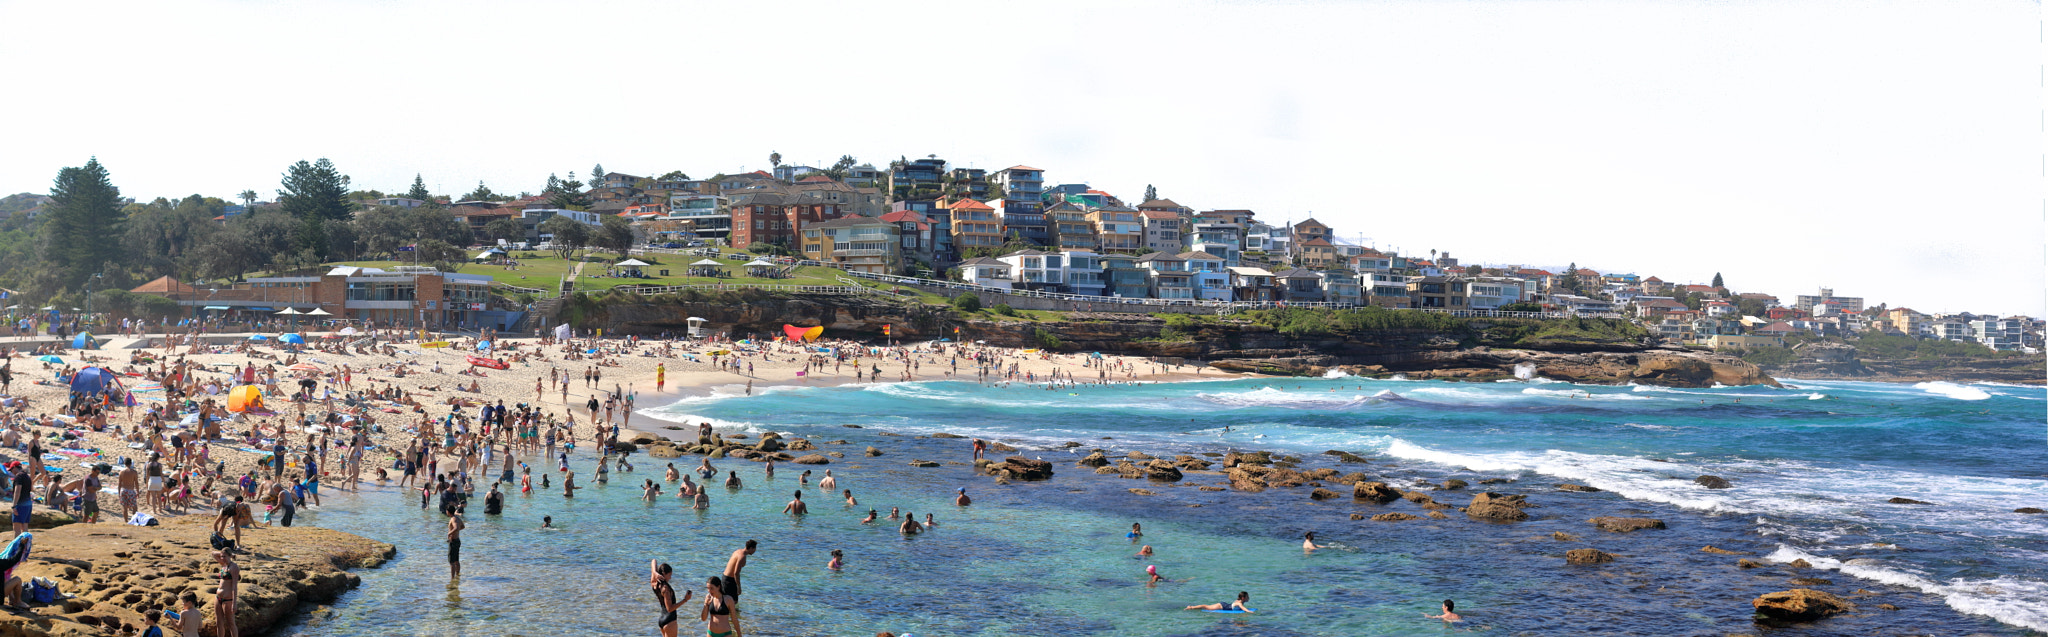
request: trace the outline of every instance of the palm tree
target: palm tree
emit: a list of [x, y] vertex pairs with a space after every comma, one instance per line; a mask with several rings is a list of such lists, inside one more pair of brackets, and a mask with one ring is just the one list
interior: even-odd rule
[[245, 207], [252, 207], [259, 195], [253, 190], [245, 190], [238, 194], [238, 198], [242, 199], [245, 203]]

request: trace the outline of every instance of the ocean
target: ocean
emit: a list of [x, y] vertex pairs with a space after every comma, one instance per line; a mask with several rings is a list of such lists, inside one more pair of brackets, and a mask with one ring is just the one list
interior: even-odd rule
[[[1054, 388], [946, 382], [716, 390], [646, 412], [682, 428], [709, 421], [722, 430], [804, 435], [848, 456], [823, 467], [782, 465], [770, 481], [755, 462], [719, 461], [748, 482], [741, 490], [714, 487], [710, 511], [640, 501], [642, 479], [661, 479], [661, 464], [642, 457], [639, 470], [565, 501], [557, 492], [511, 497], [506, 516], [473, 516], [461, 585], [448, 587], [437, 514], [388, 489], [334, 495], [306, 521], [399, 544], [399, 559], [365, 575], [362, 588], [290, 629], [298, 635], [652, 634], [655, 611], [645, 583], [648, 558], [675, 563], [677, 591], [697, 590], [742, 541], [762, 541], [746, 580], [749, 635], [865, 635], [884, 630], [922, 635], [1406, 635], [1447, 630], [1422, 615], [1455, 598], [1469, 630], [1518, 635], [1723, 635], [1755, 632], [1749, 601], [1761, 593], [1808, 586], [1856, 601], [1857, 612], [1781, 630], [1800, 635], [1934, 634], [2035, 635], [2048, 630], [2048, 516], [2013, 513], [2017, 507], [2048, 507], [2048, 392], [2038, 387], [1947, 383], [1895, 384], [1786, 380], [1786, 386], [1696, 389], [1579, 385], [1541, 380], [1484, 383], [1372, 380], [1341, 376]], [[1348, 498], [1311, 502], [1307, 487], [1252, 494], [1192, 488], [1223, 484], [1222, 476], [1190, 474], [1180, 487], [1094, 474], [1072, 462], [1097, 447], [1113, 455], [1270, 450], [1410, 488], [1458, 477], [1473, 488], [1430, 494], [1462, 506], [1478, 488], [1529, 496], [1531, 520], [1503, 525], [1465, 518], [1382, 523], [1349, 517], [1391, 511], [1427, 513], [1404, 501], [1378, 506]], [[908, 460], [967, 461], [966, 441], [920, 437], [941, 432], [1003, 440], [1056, 465], [1052, 481], [999, 486], [963, 465], [912, 469]], [[808, 518], [781, 516], [803, 469], [833, 469], [861, 506], [807, 488]], [[937, 514], [938, 529], [912, 539], [858, 520], [868, 507]], [[1670, 527], [1613, 535], [1586, 523], [1593, 516], [1657, 517]], [[1182, 610], [1182, 606], [1222, 601], [1249, 591], [1258, 614], [1223, 615]], [[1737, 556], [1701, 552], [1708, 545], [1779, 563], [1805, 558], [1814, 568], [1736, 568]], [[1608, 565], [1566, 566], [1564, 551], [1593, 547], [1619, 556]], [[1692, 482], [1700, 474], [1724, 477], [1734, 488], [1710, 491]], [[837, 573], [823, 569], [832, 548], [846, 551], [849, 568]], [[1327, 449], [1363, 454], [1368, 463], [1337, 465]], [[1308, 530], [1329, 548], [1304, 555], [1299, 537]], [[949, 496], [964, 486], [977, 502], [955, 508]], [[1598, 487], [1599, 493], [1559, 492], [1560, 482]], [[1147, 586], [1145, 566], [1156, 565], [1167, 582]], [[538, 530], [539, 516], [552, 514], [563, 529]], [[586, 481], [592, 459], [586, 451], [574, 464]], [[1126, 538], [1131, 522], [1143, 524], [1143, 538]], [[1934, 504], [1887, 504], [1895, 496]], [[1792, 577], [1831, 580], [1794, 586]]]

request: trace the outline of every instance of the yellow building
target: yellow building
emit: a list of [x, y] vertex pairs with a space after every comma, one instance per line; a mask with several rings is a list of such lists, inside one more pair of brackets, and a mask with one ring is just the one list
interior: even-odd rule
[[876, 218], [855, 216], [807, 224], [802, 232], [801, 247], [805, 259], [838, 264], [847, 270], [880, 274], [896, 274], [901, 268], [901, 246], [899, 225]]

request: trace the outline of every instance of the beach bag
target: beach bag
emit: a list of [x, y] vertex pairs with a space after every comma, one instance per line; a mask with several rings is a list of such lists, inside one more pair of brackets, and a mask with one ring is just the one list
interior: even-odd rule
[[38, 577], [31, 579], [25, 598], [34, 603], [51, 603], [56, 601], [58, 597], [58, 591], [56, 583], [46, 578]]
[[223, 550], [232, 546], [232, 542], [219, 533], [214, 533], [210, 535], [209, 541], [213, 549], [218, 550]]

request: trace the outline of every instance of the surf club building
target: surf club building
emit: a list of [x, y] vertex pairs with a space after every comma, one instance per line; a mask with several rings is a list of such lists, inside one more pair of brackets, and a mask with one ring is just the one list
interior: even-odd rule
[[201, 317], [246, 320], [273, 317], [288, 308], [296, 315], [307, 315], [302, 322], [314, 319], [374, 320], [380, 325], [447, 327], [487, 325], [506, 328], [517, 321], [521, 312], [492, 311], [490, 304], [490, 276], [444, 272], [425, 266], [398, 266], [389, 270], [342, 265], [317, 276], [254, 277], [228, 287], [201, 288], [162, 278], [130, 291], [167, 297]]

